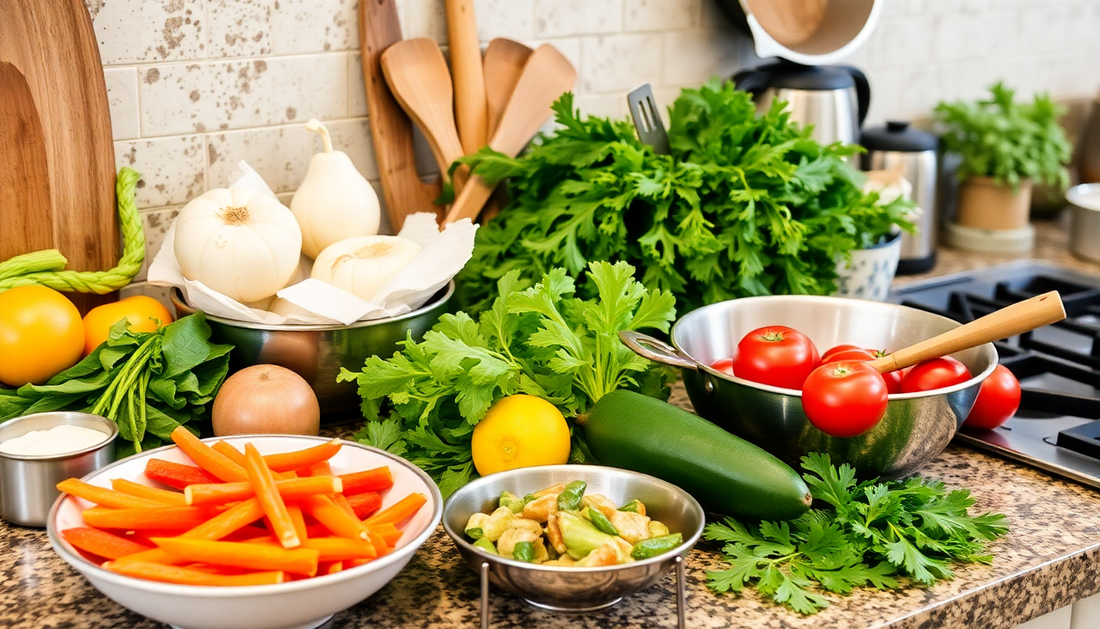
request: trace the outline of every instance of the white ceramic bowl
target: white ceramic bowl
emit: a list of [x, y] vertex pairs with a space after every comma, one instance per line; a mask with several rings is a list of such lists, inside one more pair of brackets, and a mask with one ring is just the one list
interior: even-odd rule
[[[405, 533], [390, 554], [364, 565], [334, 574], [274, 585], [232, 587], [190, 586], [153, 582], [116, 574], [103, 569], [86, 559], [60, 536], [60, 530], [84, 525], [81, 513], [90, 503], [63, 493], [51, 510], [47, 524], [48, 536], [55, 551], [68, 563], [87, 578], [96, 589], [121, 605], [153, 619], [188, 629], [301, 629], [318, 626], [335, 613], [352, 606], [375, 593], [396, 575], [439, 525], [442, 513], [442, 498], [437, 486], [426, 474], [407, 461], [381, 450], [345, 441], [343, 449], [330, 461], [334, 473], [342, 474], [389, 465], [395, 484], [383, 497], [383, 509], [410, 493], [419, 492], [427, 496], [427, 502], [406, 526]], [[123, 478], [149, 485], [157, 485], [145, 478], [143, 471], [147, 460], [152, 457], [183, 463], [191, 462], [174, 444], [127, 458], [88, 475], [83, 480], [94, 485], [110, 487], [110, 479]], [[223, 438], [239, 448], [251, 441], [262, 454], [270, 454], [299, 450], [328, 440], [320, 437], [273, 435], [252, 435]]]

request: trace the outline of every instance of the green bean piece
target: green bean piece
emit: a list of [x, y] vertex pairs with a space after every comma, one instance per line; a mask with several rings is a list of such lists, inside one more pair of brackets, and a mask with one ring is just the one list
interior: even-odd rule
[[498, 555], [498, 552], [495, 546], [488, 538], [480, 537], [473, 544], [473, 546], [481, 550], [494, 555]]
[[513, 557], [517, 560], [527, 562], [534, 562], [536, 556], [534, 543], [525, 541], [521, 541], [516, 543], [513, 550]]
[[635, 559], [644, 559], [656, 556], [671, 550], [682, 544], [682, 536], [679, 532], [667, 535], [641, 540], [634, 545], [630, 555]]
[[605, 533], [611, 535], [618, 535], [618, 531], [607, 518], [599, 510], [588, 507], [587, 510], [587, 514], [588, 518], [596, 528]]
[[565, 485], [564, 489], [559, 495], [557, 501], [557, 506], [559, 511], [577, 511], [580, 507], [587, 485], [585, 481], [573, 481]]
[[484, 530], [479, 527], [471, 528], [464, 531], [467, 536], [475, 540], [480, 539], [484, 537]]
[[639, 501], [635, 499], [628, 503], [618, 508], [618, 511], [639, 513]]

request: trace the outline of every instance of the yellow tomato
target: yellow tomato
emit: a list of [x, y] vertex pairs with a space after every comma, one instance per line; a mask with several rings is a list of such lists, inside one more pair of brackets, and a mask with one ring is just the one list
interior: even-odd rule
[[151, 297], [139, 295], [94, 308], [84, 317], [83, 324], [85, 340], [84, 345], [84, 356], [88, 355], [97, 347], [108, 339], [111, 327], [123, 319], [128, 319], [130, 323], [130, 330], [137, 332], [154, 332], [160, 327], [172, 322], [173, 318], [165, 306]]
[[484, 417], [475, 427], [472, 437], [472, 451], [473, 461], [479, 474], [486, 475], [501, 471], [531, 466], [563, 464], [568, 461], [570, 450], [570, 437], [569, 428], [562, 414], [555, 406], [540, 398], [522, 394], [516, 394], [502, 399], [493, 404]]
[[80, 359], [84, 343], [84, 333], [79, 312], [73, 303], [59, 292], [43, 286], [34, 285], [14, 288], [0, 293], [0, 382], [15, 387], [28, 383], [43, 383], [56, 374], [70, 367]]

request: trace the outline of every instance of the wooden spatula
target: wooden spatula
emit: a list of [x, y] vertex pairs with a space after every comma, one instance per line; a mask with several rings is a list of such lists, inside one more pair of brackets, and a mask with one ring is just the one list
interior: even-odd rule
[[[551, 106], [555, 100], [575, 85], [576, 71], [565, 57], [551, 45], [544, 44], [531, 54], [502, 116], [497, 130], [488, 143], [491, 148], [511, 157], [516, 156], [526, 145], [542, 125], [552, 114]], [[447, 224], [463, 218], [475, 219], [496, 186], [488, 186], [481, 178], [475, 175], [471, 178], [454, 203], [446, 219]]]
[[[444, 177], [453, 161], [464, 154], [456, 127], [451, 76], [444, 58], [436, 42], [427, 38], [416, 38], [395, 43], [382, 53], [381, 64], [388, 84], [395, 98], [409, 116], [422, 130]], [[456, 192], [460, 190], [468, 169], [464, 166], [455, 171]]]
[[445, 0], [445, 7], [450, 55], [454, 78], [455, 108], [458, 132], [464, 152], [469, 155], [483, 147], [488, 139], [486, 89], [473, 0]]
[[500, 119], [522, 73], [524, 67], [533, 51], [528, 47], [518, 42], [503, 38], [496, 38], [490, 42], [484, 56], [484, 68], [486, 97], [488, 108], [488, 124], [490, 138], [497, 129]]

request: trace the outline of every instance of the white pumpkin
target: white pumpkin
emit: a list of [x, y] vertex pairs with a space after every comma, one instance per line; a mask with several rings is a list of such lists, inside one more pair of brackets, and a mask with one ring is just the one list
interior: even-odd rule
[[327, 247], [315, 260], [312, 270], [312, 278], [324, 281], [354, 294], [365, 301], [370, 301], [380, 287], [391, 279], [422, 252], [422, 246], [411, 240], [395, 236], [365, 236], [345, 239]]
[[320, 133], [323, 141], [323, 150], [312, 157], [304, 179], [292, 199], [290, 207], [302, 230], [304, 254], [314, 259], [328, 246], [349, 237], [375, 235], [379, 232], [380, 204], [376, 193], [371, 185], [358, 171], [345, 153], [333, 150], [329, 134], [325, 126], [316, 120], [307, 122], [307, 129]]
[[302, 239], [301, 230], [290, 210], [276, 199], [246, 188], [212, 189], [185, 205], [176, 220], [174, 250], [184, 278], [201, 282], [213, 290], [242, 303], [249, 303], [267, 299], [286, 285], [298, 268]]

